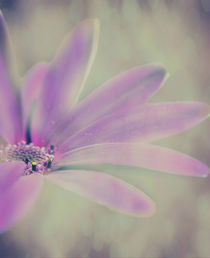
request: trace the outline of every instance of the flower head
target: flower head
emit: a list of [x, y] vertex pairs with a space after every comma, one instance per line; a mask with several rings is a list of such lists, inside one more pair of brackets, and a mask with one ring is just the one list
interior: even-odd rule
[[31, 70], [21, 88], [15, 88], [8, 58], [9, 46], [6, 27], [2, 14], [0, 17], [0, 136], [5, 140], [0, 149], [0, 232], [6, 230], [24, 215], [31, 207], [39, 194], [43, 179], [48, 180], [70, 190], [110, 207], [135, 216], [147, 216], [154, 212], [154, 203], [149, 197], [139, 190], [118, 179], [99, 171], [93, 171], [82, 169], [73, 170], [72, 165], [86, 165], [109, 164], [141, 167], [180, 175], [205, 176], [209, 173], [209, 168], [197, 160], [184, 154], [151, 144], [150, 142], [184, 131], [205, 119], [209, 113], [209, 106], [205, 104], [196, 102], [185, 102], [146, 104], [147, 100], [158, 90], [163, 83], [167, 75], [165, 69], [159, 65], [148, 65], [132, 69], [107, 82], [79, 103], [78, 101], [95, 56], [97, 46], [99, 26], [97, 20], [88, 20], [82, 23], [76, 28], [59, 53], [51, 64], [39, 64]]

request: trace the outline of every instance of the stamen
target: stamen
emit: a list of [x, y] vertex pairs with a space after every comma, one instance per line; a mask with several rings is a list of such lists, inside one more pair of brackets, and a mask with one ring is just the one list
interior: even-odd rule
[[33, 143], [28, 144], [24, 141], [22, 141], [17, 144], [13, 145], [8, 145], [5, 147], [0, 146], [0, 160], [5, 161], [22, 161], [26, 163], [25, 171], [25, 175], [28, 175], [34, 173], [39, 173], [43, 174], [46, 171], [52, 167], [52, 163], [54, 158], [54, 145], [51, 145], [49, 149], [48, 150], [44, 147], [42, 147], [34, 146]]
[[50, 158], [47, 165], [47, 168], [51, 168], [52, 163], [53, 159], [51, 158]]
[[32, 162], [32, 169], [33, 171], [37, 171], [36, 165], [38, 164], [36, 162]]

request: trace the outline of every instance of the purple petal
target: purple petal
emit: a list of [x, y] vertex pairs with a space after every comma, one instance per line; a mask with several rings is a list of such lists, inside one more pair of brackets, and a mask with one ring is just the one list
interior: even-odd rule
[[27, 124], [29, 123], [30, 117], [33, 111], [33, 109], [38, 98], [40, 94], [41, 88], [43, 84], [46, 74], [48, 70], [48, 65], [43, 63], [41, 63], [32, 68], [28, 75], [27, 76], [25, 83], [22, 88], [21, 93], [21, 99], [23, 118], [23, 127], [25, 132], [26, 130]]
[[20, 178], [20, 176], [22, 176], [24, 171], [25, 165], [23, 162], [0, 162], [0, 196]]
[[22, 131], [21, 133], [20, 116], [20, 108], [18, 104], [16, 93], [9, 78], [9, 74], [10, 66], [9, 68], [8, 45], [9, 47], [7, 28], [3, 17], [0, 11], [0, 101], [1, 105], [0, 112], [0, 135], [7, 141], [11, 143], [17, 142], [21, 137]]
[[66, 166], [86, 164], [105, 164], [126, 165], [161, 171], [169, 173], [176, 174], [202, 177], [208, 175], [210, 171], [208, 167], [197, 160], [191, 157], [173, 150], [161, 147], [148, 144], [126, 143], [106, 143], [104, 144], [98, 144], [81, 148], [68, 153], [62, 154], [66, 156], [60, 157], [59, 163], [58, 161], [58, 166]]
[[109, 175], [103, 173], [92, 171], [71, 170], [67, 171], [63, 171], [55, 172], [46, 176], [46, 178], [52, 182], [57, 184], [65, 188], [88, 198], [99, 203], [118, 210], [122, 212], [137, 216], [146, 216], [151, 215], [154, 211], [155, 206], [152, 200], [142, 192], [130, 185], [124, 182]]
[[2, 195], [0, 197], [0, 232], [2, 232], [6, 230], [16, 222], [28, 212], [34, 203], [37, 198], [41, 188], [42, 182], [42, 176], [37, 174], [33, 175], [27, 176], [22, 176], [19, 180]]
[[88, 20], [78, 26], [73, 33], [70, 39], [67, 40], [67, 43], [64, 48], [54, 61], [51, 66], [47, 74], [35, 112], [32, 124], [32, 133], [33, 141], [38, 145], [44, 145], [46, 141], [49, 137], [49, 133], [57, 122], [77, 103], [78, 99], [88, 75], [94, 59], [96, 52], [99, 25], [97, 20]]
[[146, 66], [140, 67], [130, 70], [123, 74], [107, 82], [88, 97], [71, 112], [64, 122], [60, 124], [52, 137], [51, 141], [58, 146], [69, 137], [79, 130], [80, 130], [88, 126], [95, 121], [107, 115], [110, 115], [114, 113], [125, 112], [129, 109], [144, 104], [160, 87], [164, 80], [166, 73], [165, 69], [161, 66], [153, 65], [148, 65]]
[[210, 111], [210, 107], [205, 104], [197, 102], [177, 102], [173, 103], [165, 103], [145, 105], [142, 107], [138, 107], [131, 109], [125, 110], [98, 120], [88, 127], [80, 131], [68, 139], [60, 148], [63, 152], [71, 150], [75, 148], [98, 143], [103, 143], [107, 142], [111, 143], [116, 142], [141, 141], [152, 141], [176, 134], [188, 129], [200, 122], [207, 117]]

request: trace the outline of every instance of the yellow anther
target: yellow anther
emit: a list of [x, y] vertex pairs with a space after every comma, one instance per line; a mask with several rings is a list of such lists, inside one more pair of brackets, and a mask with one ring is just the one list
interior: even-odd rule
[[37, 170], [36, 165], [38, 163], [35, 162], [30, 163], [32, 164], [32, 170], [35, 171]]
[[52, 163], [53, 159], [54, 158], [49, 158], [47, 165], [47, 168], [51, 168]]

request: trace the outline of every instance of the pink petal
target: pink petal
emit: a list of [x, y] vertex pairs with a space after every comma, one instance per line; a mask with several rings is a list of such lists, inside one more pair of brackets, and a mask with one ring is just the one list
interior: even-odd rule
[[47, 74], [42, 90], [41, 95], [37, 103], [37, 105], [32, 123], [32, 130], [33, 142], [38, 145], [44, 145], [46, 141], [49, 137], [49, 133], [57, 122], [77, 103], [78, 99], [88, 75], [95, 56], [98, 39], [98, 35], [99, 25], [97, 20], [87, 20], [78, 26], [68, 40], [61, 52], [56, 58], [52, 64]]
[[176, 134], [188, 129], [200, 122], [207, 117], [210, 111], [210, 107], [205, 104], [197, 102], [178, 102], [172, 103], [165, 103], [145, 105], [142, 107], [138, 107], [131, 109], [125, 110], [98, 120], [85, 129], [81, 130], [76, 134], [69, 138], [60, 148], [63, 152], [84, 146], [99, 143], [103, 143], [107, 142], [111, 143], [116, 142], [141, 141], [152, 141]]
[[24, 171], [25, 165], [23, 162], [0, 162], [0, 196], [10, 187], [22, 176]]
[[99, 203], [122, 212], [137, 216], [146, 216], [151, 215], [154, 211], [155, 206], [152, 200], [142, 192], [130, 185], [124, 182], [109, 175], [103, 173], [92, 171], [70, 170], [68, 171], [63, 171], [55, 172], [46, 176], [46, 178], [52, 182], [57, 184], [65, 188], [88, 198]]
[[37, 99], [38, 98], [40, 94], [41, 88], [43, 86], [44, 80], [48, 70], [48, 65], [43, 63], [41, 63], [32, 68], [30, 72], [28, 74], [25, 83], [22, 88], [21, 93], [21, 100], [23, 116], [23, 124], [24, 132], [26, 132], [27, 127], [31, 118], [31, 115], [35, 106]]
[[61, 156], [57, 166], [65, 166], [91, 164], [105, 164], [126, 165], [161, 171], [169, 173], [176, 174], [202, 177], [208, 175], [210, 171], [208, 167], [197, 160], [191, 157], [173, 150], [161, 147], [148, 144], [128, 143], [107, 143], [103, 144], [98, 144], [77, 149], [71, 152], [63, 154], [63, 160]]
[[12, 86], [12, 82], [9, 78], [10, 72], [10, 67], [8, 49], [9, 49], [8, 34], [5, 22], [1, 12], [0, 13], [0, 101], [1, 105], [0, 112], [0, 135], [7, 141], [11, 143], [17, 142], [21, 137], [22, 131], [21, 133], [20, 116], [20, 109], [17, 98], [17, 94]]
[[38, 174], [34, 174], [34, 175], [27, 176], [23, 176], [11, 187], [0, 197], [0, 232], [2, 232], [6, 230], [26, 214], [30, 209], [34, 203], [37, 198], [41, 188], [42, 182], [42, 176]]
[[121, 75], [114, 78], [106, 83], [94, 92], [77, 106], [69, 115], [64, 122], [60, 124], [51, 139], [54, 144], [59, 146], [61, 143], [81, 129], [85, 128], [98, 119], [100, 119], [107, 115], [111, 115], [117, 113], [122, 113], [129, 109], [133, 109], [133, 107], [142, 105], [159, 89], [164, 80], [166, 73], [165, 69], [163, 67], [156, 65], [146, 65], [148, 66], [139, 67], [128, 71]]

